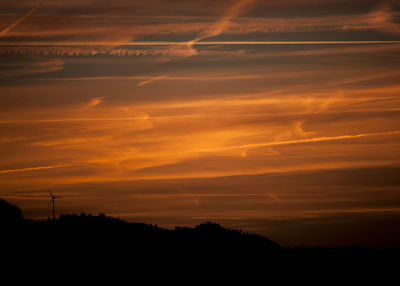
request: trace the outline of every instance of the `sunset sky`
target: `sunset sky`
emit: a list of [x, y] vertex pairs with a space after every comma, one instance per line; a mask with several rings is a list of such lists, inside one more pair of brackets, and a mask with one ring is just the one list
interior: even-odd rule
[[26, 217], [42, 220], [50, 215], [47, 187], [63, 198], [56, 201], [56, 213], [103, 213], [134, 222], [145, 222], [168, 228], [178, 225], [192, 226], [210, 219], [224, 226], [262, 234], [286, 246], [304, 244], [329, 246], [348, 245], [400, 246], [400, 1], [329, 0], [55, 0], [38, 2], [34, 0], [1, 0], [0, 6], [0, 197], [21, 207]]

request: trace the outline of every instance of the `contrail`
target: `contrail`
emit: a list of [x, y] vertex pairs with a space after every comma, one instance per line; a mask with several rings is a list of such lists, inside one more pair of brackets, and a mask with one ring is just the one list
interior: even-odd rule
[[158, 76], [160, 77], [155, 77], [148, 79], [144, 81], [142, 81], [135, 86], [140, 87], [151, 83], [157, 81], [162, 80], [167, 78], [167, 76]]
[[269, 147], [289, 145], [305, 143], [330, 142], [330, 141], [347, 140], [368, 137], [398, 135], [400, 134], [400, 130], [396, 130], [394, 131], [382, 132], [370, 133], [366, 133], [350, 135], [345, 135], [326, 137], [316, 137], [312, 138], [295, 140], [271, 142], [263, 143], [249, 144], [233, 146], [224, 147], [209, 149], [202, 149], [192, 150], [184, 153], [201, 152], [214, 152], [231, 150], [246, 149], [251, 149], [263, 147]]
[[9, 26], [4, 29], [4, 30], [0, 32], [0, 37], [3, 36], [12, 29], [20, 23], [26, 18], [28, 17], [38, 9], [42, 4], [43, 3], [39, 3], [16, 21]]
[[[202, 41], [193, 43], [194, 46], [209, 45], [282, 45], [352, 45], [375, 44], [400, 44], [400, 40], [395, 40], [391, 41]], [[187, 46], [189, 42], [177, 42], [171, 41], [155, 42], [149, 41], [151, 42], [48, 42], [42, 41], [44, 42], [0, 42], [0, 46], [150, 46]]]
[[47, 123], [68, 122], [81, 122], [102, 121], [117, 121], [138, 120], [145, 120], [150, 118], [147, 116], [139, 116], [137, 117], [118, 117], [90, 118], [68, 118], [52, 119], [48, 119], [26, 120], [0, 120], [0, 124], [14, 124], [33, 123]]
[[29, 171], [42, 170], [58, 168], [74, 166], [70, 164], [66, 165], [58, 165], [48, 166], [36, 167], [26, 168], [18, 169], [2, 170], [1, 169], [0, 174], [10, 173], [23, 172]]
[[233, 18], [237, 16], [240, 12], [241, 13], [243, 8], [251, 4], [257, 0], [239, 0], [236, 4], [229, 8], [219, 21], [217, 22], [212, 26], [210, 28], [203, 31], [193, 40], [187, 43], [188, 47], [192, 47], [195, 44], [204, 39], [214, 37], [219, 35], [223, 33]]

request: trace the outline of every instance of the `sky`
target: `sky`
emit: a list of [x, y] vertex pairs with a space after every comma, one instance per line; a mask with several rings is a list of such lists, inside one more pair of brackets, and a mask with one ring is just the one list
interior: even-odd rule
[[44, 219], [50, 216], [48, 188], [63, 198], [56, 201], [56, 213], [103, 213], [130, 221], [152, 223], [162, 227], [191, 226], [209, 220], [231, 228], [262, 234], [284, 246], [293, 246], [301, 244], [331, 246], [356, 245], [386, 247], [400, 246], [400, 1], [336, 0], [191, 0], [114, 0], [55, 0], [38, 2], [34, 0], [1, 0], [0, 6], [0, 197], [21, 207], [25, 216], [34, 219]]

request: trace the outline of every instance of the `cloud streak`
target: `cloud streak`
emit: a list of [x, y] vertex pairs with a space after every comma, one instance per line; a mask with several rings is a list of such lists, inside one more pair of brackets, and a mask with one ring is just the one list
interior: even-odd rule
[[1, 170], [0, 169], [0, 174], [14, 173], [23, 172], [35, 171], [52, 169], [59, 168], [61, 168], [73, 166], [72, 164], [65, 164], [61, 165], [54, 165], [48, 166], [34, 167], [17, 169]]
[[4, 36], [5, 35], [11, 30], [19, 24], [33, 13], [40, 7], [41, 7], [42, 3], [39, 3], [30, 10], [25, 14], [13, 23], [4, 29], [0, 32], [0, 37]]
[[236, 4], [229, 8], [220, 20], [213, 25], [208, 29], [207, 29], [202, 32], [193, 40], [188, 43], [188, 47], [192, 47], [195, 44], [204, 39], [205, 39], [217, 36], [221, 34], [226, 30], [230, 23], [232, 19], [242, 12], [244, 8], [257, 1], [255, 0], [239, 0]]
[[0, 72], [0, 78], [6, 78], [17, 77], [36, 74], [49, 73], [59, 71], [64, 69], [64, 62], [60, 60], [52, 60], [48, 61], [34, 62], [35, 63], [25, 65], [21, 67], [17, 66], [16, 70], [11, 68], [6, 71], [2, 72]]
[[384, 136], [395, 135], [400, 135], [400, 130], [396, 130], [394, 131], [382, 132], [370, 133], [366, 133], [350, 135], [346, 135], [325, 137], [317, 137], [313, 138], [303, 139], [284, 141], [273, 142], [250, 144], [240, 145], [234, 146], [217, 148], [213, 149], [199, 149], [188, 152], [200, 153], [205, 152], [217, 152], [224, 151], [241, 149], [245, 149], [247, 154], [248, 150], [257, 148], [266, 147], [272, 147], [288, 145], [310, 143], [316, 143], [333, 141], [346, 140], [356, 139], [366, 137]]
[[[76, 47], [85, 46], [146, 46], [150, 47], [155, 46], [187, 46], [188, 42], [171, 41], [147, 41], [125, 42], [104, 42], [98, 41], [94, 42], [86, 41], [64, 41], [60, 42], [52, 41], [53, 42], [45, 41], [28, 41], [24, 42], [0, 42], [0, 46], [27, 46], [25, 47], [36, 46], [50, 47], [57, 46], [71, 46], [69, 47], [78, 46]], [[193, 43], [189, 42], [191, 46], [197, 45], [202, 46], [225, 45], [229, 46], [240, 45], [313, 45], [341, 45], [386, 44], [399, 44], [400, 40], [347, 40], [345, 41], [205, 41]]]
[[46, 119], [42, 119], [20, 120], [0, 120], [0, 124], [13, 124], [34, 123], [47, 123], [68, 122], [95, 122], [116, 121], [133, 121], [145, 119], [148, 119], [147, 115], [142, 117], [118, 117], [112, 118], [112, 117], [84, 118], [68, 118]]
[[163, 80], [169, 78], [166, 76], [158, 76], [160, 77], [156, 77], [150, 78], [147, 80], [139, 82], [136, 86], [139, 87], [141, 87], [154, 82], [156, 81]]

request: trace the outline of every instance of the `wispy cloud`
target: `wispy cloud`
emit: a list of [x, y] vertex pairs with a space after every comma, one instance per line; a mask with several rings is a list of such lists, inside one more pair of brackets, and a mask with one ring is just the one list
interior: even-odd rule
[[48, 61], [35, 62], [20, 66], [16, 66], [15, 68], [11, 68], [11, 67], [6, 71], [1, 71], [0, 74], [0, 78], [7, 78], [23, 76], [37, 74], [47, 73], [59, 71], [64, 69], [64, 62], [61, 60], [46, 60]]
[[[136, 22], [129, 24], [114, 23], [111, 25], [107, 22], [103, 23], [81, 22], [79, 17], [67, 27], [56, 23], [50, 27], [39, 23], [32, 26], [26, 25], [17, 30], [7, 32], [8, 35], [30, 40], [37, 38], [51, 39], [56, 38], [80, 39], [84, 41], [92, 41], [96, 39], [100, 42], [119, 44], [144, 36], [163, 35], [174, 38], [178, 35], [198, 34], [191, 42], [196, 43], [207, 38], [211, 38], [222, 34], [233, 35], [242, 35], [258, 33], [279, 33], [337, 31], [351, 32], [375, 30], [390, 34], [398, 35], [398, 25], [396, 21], [397, 14], [387, 7], [385, 7], [365, 14], [340, 15], [299, 17], [238, 17], [243, 11], [239, 12], [235, 15], [231, 14], [220, 19], [213, 17], [194, 18], [189, 21], [187, 17], [179, 18], [179, 23], [175, 23], [175, 19], [167, 18], [157, 24], [147, 23], [148, 19], [139, 19], [143, 22]], [[127, 18], [120, 21], [127, 22]], [[214, 24], [209, 23], [214, 20]]]
[[9, 124], [30, 123], [46, 123], [67, 122], [89, 122], [96, 121], [94, 122], [116, 121], [133, 121], [143, 119], [148, 119], [147, 115], [142, 117], [99, 117], [95, 118], [91, 117], [87, 118], [65, 118], [43, 119], [39, 119], [17, 120], [0, 120], [0, 124]]
[[236, 4], [229, 8], [221, 18], [219, 21], [214, 24], [209, 28], [203, 31], [193, 40], [188, 43], [190, 47], [202, 40], [205, 39], [217, 36], [223, 33], [227, 28], [234, 17], [243, 12], [243, 9], [256, 1], [257, 0], [239, 0]]
[[98, 81], [111, 80], [137, 80], [141, 81], [137, 84], [138, 87], [143, 86], [152, 82], [161, 80], [166, 81], [222, 81], [245, 80], [252, 80], [272, 78], [281, 77], [285, 75], [269, 74], [264, 75], [262, 74], [230, 74], [225, 75], [217, 74], [218, 75], [203, 76], [205, 75], [191, 76], [158, 76], [154, 77], [148, 76], [116, 76], [86, 77], [64, 78], [55, 78], [43, 79], [49, 81]]
[[99, 105], [104, 101], [104, 97], [95, 97], [97, 98], [93, 98], [88, 102], [87, 107], [94, 107]]
[[144, 81], [139, 82], [137, 85], [137, 87], [141, 87], [154, 82], [156, 81], [163, 80], [167, 78], [167, 76], [157, 76], [159, 77], [154, 77]]
[[381, 7], [377, 10], [369, 14], [365, 17], [365, 22], [372, 28], [383, 31], [390, 34], [399, 35], [400, 33], [400, 25], [396, 20], [396, 13], [392, 10], [390, 6], [386, 5]]
[[[26, 45], [19, 43], [14, 43], [1, 47], [1, 46], [5, 44], [0, 42], [0, 54], [7, 55], [32, 55], [55, 56], [94, 56], [105, 55], [117, 57], [129, 56], [130, 57], [158, 56], [167, 57], [186, 57], [193, 54], [185, 48], [186, 43], [166, 44], [157, 45], [157, 43], [142, 43], [147, 45], [147, 47], [142, 49], [132, 48], [113, 48], [110, 46], [116, 46], [122, 44], [119, 42], [82, 42], [78, 43], [74, 42], [52, 43], [30, 43], [33, 45]], [[130, 45], [127, 41], [122, 45]], [[137, 46], [133, 42], [132, 45]]]
[[190, 152], [196, 152], [194, 153], [203, 152], [215, 152], [233, 150], [241, 149], [245, 149], [246, 152], [250, 149], [265, 147], [271, 147], [288, 145], [310, 143], [327, 142], [331, 141], [348, 140], [366, 137], [384, 136], [395, 135], [400, 135], [400, 130], [396, 130], [394, 131], [382, 132], [370, 133], [366, 133], [350, 135], [345, 135], [325, 137], [316, 137], [312, 138], [283, 141], [272, 142], [251, 144], [239, 145], [233, 146], [223, 147], [212, 149], [200, 149], [189, 151]]
[[34, 167], [17, 169], [1, 170], [0, 169], [0, 174], [12, 173], [23, 172], [34, 171], [51, 169], [69, 167], [74, 165], [68, 164], [64, 164], [62, 165], [56, 165], [46, 166]]
[[[2, 53], [6, 53], [13, 50], [9, 47], [29, 48], [58, 47], [57, 52], [48, 51], [49, 55], [53, 54], [66, 55], [97, 55], [101, 54], [120, 55], [146, 55], [163, 54], [160, 49], [155, 51], [131, 50], [124, 48], [98, 48], [87, 50], [81, 50], [80, 47], [88, 47], [127, 46], [132, 47], [136, 46], [155, 47], [166, 47], [170, 46], [179, 47], [184, 47], [197, 45], [202, 46], [259, 46], [276, 45], [280, 46], [287, 45], [291, 46], [296, 45], [302, 46], [307, 45], [311, 46], [316, 45], [360, 45], [383, 44], [399, 44], [400, 40], [363, 40], [317, 41], [309, 40], [311, 41], [244, 41], [203, 41], [199, 42], [167, 41], [149, 41], [143, 42], [139, 41], [133, 42], [88, 42], [75, 42], [71, 41], [55, 42], [35, 41], [37, 42], [0, 42], [0, 46], [5, 47]], [[179, 51], [179, 55], [191, 55], [191, 53]], [[171, 52], [167, 50], [164, 50], [164, 54], [170, 54]]]

